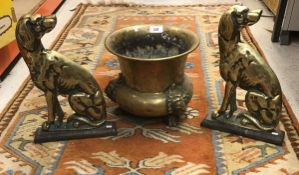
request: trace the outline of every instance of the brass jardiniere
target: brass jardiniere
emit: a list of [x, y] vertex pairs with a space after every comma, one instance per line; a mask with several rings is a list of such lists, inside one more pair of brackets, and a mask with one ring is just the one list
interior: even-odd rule
[[196, 34], [188, 30], [175, 27], [151, 25], [140, 25], [123, 28], [112, 33], [106, 38], [105, 45], [108, 51], [117, 56], [120, 64], [121, 73], [118, 78], [111, 81], [106, 88], [105, 91], [110, 99], [119, 104], [122, 109], [137, 116], [146, 117], [155, 117], [168, 116], [169, 125], [175, 125], [179, 117], [185, 110], [192, 96], [193, 92], [192, 83], [189, 78], [185, 76], [184, 71], [187, 55], [198, 47], [199, 42]]

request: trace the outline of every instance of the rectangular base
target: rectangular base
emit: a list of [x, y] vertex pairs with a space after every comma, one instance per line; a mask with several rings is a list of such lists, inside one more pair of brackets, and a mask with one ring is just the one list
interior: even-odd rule
[[80, 139], [91, 138], [108, 136], [112, 136], [117, 135], [117, 130], [115, 122], [105, 122], [102, 126], [98, 128], [86, 129], [75, 128], [71, 130], [67, 130], [49, 131], [43, 131], [40, 126], [36, 131], [35, 134], [34, 143], [41, 143], [46, 142], [59, 141], [75, 139]]
[[207, 118], [202, 121], [201, 126], [204, 127], [225, 132], [234, 134], [246, 137], [258, 140], [277, 145], [282, 146], [284, 138], [285, 132], [280, 130], [274, 131], [266, 131], [250, 129], [243, 127], [227, 123], [216, 119], [212, 119], [210, 115], [209, 114]]

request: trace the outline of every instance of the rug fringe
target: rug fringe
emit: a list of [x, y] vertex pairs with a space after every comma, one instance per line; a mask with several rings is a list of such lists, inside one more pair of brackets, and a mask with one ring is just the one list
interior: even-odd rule
[[31, 80], [30, 76], [28, 76], [24, 81], [18, 90], [15, 94], [13, 98], [11, 98], [11, 99], [4, 109], [0, 115], [0, 135], [1, 135], [3, 131], [8, 125], [17, 111], [18, 111], [20, 105], [28, 94], [32, 89], [33, 87], [33, 83]]

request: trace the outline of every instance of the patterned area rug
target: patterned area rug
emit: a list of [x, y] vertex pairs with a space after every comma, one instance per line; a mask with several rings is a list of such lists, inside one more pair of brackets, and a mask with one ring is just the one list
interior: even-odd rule
[[[109, 120], [116, 121], [119, 131], [118, 136], [38, 144], [33, 144], [34, 131], [46, 118], [47, 113], [45, 100], [42, 92], [33, 86], [30, 80], [27, 85], [1, 121], [2, 133], [0, 140], [0, 172], [4, 174], [95, 174], [99, 175], [106, 174], [110, 175], [119, 174], [127, 175], [154, 174], [174, 175], [219, 174], [299, 174], [299, 146], [298, 136], [291, 123], [289, 114], [284, 107], [279, 128], [288, 132], [283, 147], [281, 147], [250, 139], [199, 127], [200, 123], [210, 111], [217, 109], [221, 103], [224, 83], [219, 75], [218, 63], [219, 57], [217, 42], [217, 32], [219, 17], [229, 6], [220, 5], [162, 7], [136, 6], [103, 6], [81, 5], [77, 8], [74, 16], [58, 39], [53, 49], [57, 50], [93, 72], [103, 90], [109, 81], [117, 76], [119, 72], [119, 65], [115, 56], [106, 51], [103, 45], [105, 37], [112, 31], [123, 27], [140, 24], [162, 24], [173, 25], [191, 30], [197, 33], [200, 39], [200, 47], [188, 56], [188, 60], [185, 66], [187, 75], [192, 79], [194, 87], [194, 95], [184, 116], [185, 120], [176, 127], [168, 127], [162, 123], [150, 124], [125, 120], [123, 116], [130, 117], [118, 109], [117, 105], [107, 99]], [[253, 46], [259, 49], [251, 35], [249, 29], [242, 31], [242, 37]], [[238, 102], [239, 108], [244, 108], [244, 91], [238, 90]], [[67, 114], [72, 113], [65, 97], [59, 98]]]

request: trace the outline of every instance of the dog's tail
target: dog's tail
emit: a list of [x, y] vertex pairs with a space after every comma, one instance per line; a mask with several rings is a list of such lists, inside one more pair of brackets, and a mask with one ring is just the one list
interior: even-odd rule
[[75, 114], [72, 115], [72, 116], [68, 118], [68, 124], [69, 122], [73, 122], [73, 123], [75, 127], [79, 127], [80, 123], [83, 124], [85, 124], [92, 127], [98, 127], [104, 124], [105, 123], [105, 119], [103, 119], [97, 120], [88, 118], [88, 117]]
[[242, 113], [241, 112], [240, 117], [243, 117], [242, 121], [241, 119], [241, 124], [245, 126], [249, 124], [252, 124], [257, 128], [261, 130], [268, 131], [274, 130], [275, 129], [275, 125], [269, 126], [263, 125], [259, 122], [261, 121], [256, 120], [258, 119], [254, 117], [247, 113]]

